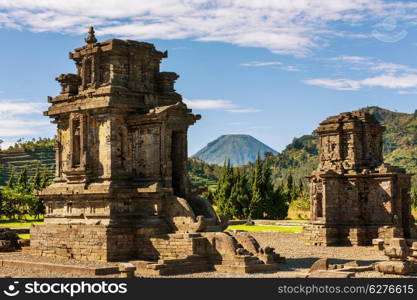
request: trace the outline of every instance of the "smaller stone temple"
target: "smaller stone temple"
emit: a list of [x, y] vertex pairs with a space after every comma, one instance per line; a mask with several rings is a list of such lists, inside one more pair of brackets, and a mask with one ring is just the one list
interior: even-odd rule
[[376, 119], [373, 115], [360, 111], [355, 111], [330, 117], [321, 123], [317, 130], [320, 139], [319, 144], [319, 165], [309, 178], [310, 186], [311, 222], [304, 228], [303, 237], [305, 244], [312, 245], [370, 245], [374, 238], [382, 239], [386, 242], [395, 237], [409, 237], [416, 234], [414, 220], [411, 214], [410, 191], [410, 183], [411, 175], [406, 173], [404, 169], [384, 163], [383, 158], [383, 147], [382, 136], [385, 129]]
[[173, 87], [178, 76], [175, 72], [160, 72], [160, 60], [167, 57], [167, 53], [156, 50], [153, 44], [128, 40], [112, 39], [102, 42], [97, 41], [92, 27], [84, 45], [68, 55], [75, 63], [77, 74], [62, 74], [56, 78], [62, 87], [60, 95], [48, 98], [50, 106], [45, 114], [57, 125], [56, 146], [56, 173], [52, 184], [40, 192], [40, 196], [46, 207], [45, 224], [32, 226], [30, 251], [33, 255], [85, 261], [114, 261], [134, 263], [141, 272], [156, 274], [166, 274], [217, 270], [237, 272], [251, 272], [277, 269], [280, 258], [270, 247], [261, 248], [253, 237], [245, 233], [222, 233], [225, 224], [220, 220], [209, 202], [191, 194], [186, 168], [188, 127], [194, 124], [202, 116], [193, 114]]

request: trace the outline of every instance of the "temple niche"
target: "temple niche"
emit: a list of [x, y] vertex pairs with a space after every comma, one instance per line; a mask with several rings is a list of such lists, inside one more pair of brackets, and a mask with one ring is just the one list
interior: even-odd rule
[[319, 167], [309, 176], [310, 186], [311, 222], [304, 228], [303, 237], [305, 243], [311, 245], [368, 245], [372, 243], [372, 239], [379, 238], [387, 242], [394, 237], [409, 237], [416, 234], [414, 220], [411, 214], [410, 191], [410, 183], [411, 175], [406, 173], [404, 169], [384, 163], [382, 136], [385, 129], [371, 114], [358, 111], [331, 116], [321, 123], [317, 130], [319, 137]]
[[59, 96], [48, 98], [50, 106], [45, 114], [57, 125], [56, 145], [56, 173], [52, 184], [39, 193], [46, 207], [45, 223], [31, 227], [31, 251], [33, 255], [92, 261], [140, 261], [137, 265], [138, 269], [162, 274], [219, 269], [245, 272], [277, 268], [278, 255], [270, 248], [261, 250], [253, 238], [241, 234], [237, 237], [221, 231], [225, 225], [218, 217], [208, 201], [191, 195], [186, 167], [187, 157], [187, 129], [202, 116], [193, 114], [175, 90], [173, 85], [179, 76], [174, 72], [160, 72], [160, 61], [167, 57], [167, 53], [156, 50], [153, 44], [128, 40], [111, 39], [103, 42], [98, 42], [91, 27], [85, 45], [70, 53], [69, 57], [75, 62], [77, 74], [62, 74], [56, 78], [62, 87]]

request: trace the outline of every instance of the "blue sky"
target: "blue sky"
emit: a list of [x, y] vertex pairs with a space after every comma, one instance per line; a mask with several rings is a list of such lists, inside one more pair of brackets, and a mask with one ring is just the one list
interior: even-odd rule
[[55, 128], [41, 112], [47, 108], [46, 96], [56, 96], [60, 88], [54, 78], [62, 73], [75, 72], [75, 68], [67, 53], [82, 45], [88, 26], [94, 25], [98, 39], [103, 40], [114, 37], [141, 40], [154, 43], [159, 50], [168, 50], [170, 56], [162, 62], [162, 70], [176, 72], [181, 75], [175, 87], [194, 111], [204, 117], [189, 129], [189, 153], [193, 154], [212, 140], [223, 134], [242, 133], [250, 134], [279, 151], [295, 137], [310, 133], [327, 116], [372, 105], [376, 105], [396, 111], [411, 113], [417, 109], [417, 2], [407, 1], [355, 0], [351, 1], [333, 0], [326, 1], [298, 0], [255, 0], [247, 1], [227, 0], [217, 1], [195, 0], [112, 1], [108, 0], [93, 1], [1, 0], [0, 6], [0, 139], [4, 140], [3, 148], [20, 138], [53, 136]]

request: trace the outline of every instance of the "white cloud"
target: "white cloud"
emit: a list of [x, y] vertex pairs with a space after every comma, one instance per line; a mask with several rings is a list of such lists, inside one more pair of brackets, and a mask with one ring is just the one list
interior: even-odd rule
[[252, 108], [241, 108], [240, 106], [233, 103], [229, 100], [222, 100], [220, 99], [216, 100], [206, 99], [202, 100], [198, 99], [188, 100], [190, 99], [183, 99], [184, 103], [190, 108], [192, 109], [205, 110], [222, 109], [228, 112], [233, 113], [255, 113], [260, 112], [263, 110]]
[[386, 88], [390, 89], [407, 88], [417, 88], [417, 75], [408, 75], [400, 76], [386, 75], [383, 75], [364, 79], [360, 81], [361, 85], [366, 86], [374, 86]]
[[398, 94], [406, 94], [404, 95], [413, 94], [417, 94], [417, 90], [400, 90], [399, 89]]
[[194, 109], [207, 110], [214, 109], [218, 109], [231, 108], [236, 106], [230, 102], [232, 101], [226, 100], [208, 100], [210, 99], [204, 100], [198, 100], [200, 99], [192, 100], [184, 99], [184, 103], [186, 103], [189, 108]]
[[172, 50], [177, 50], [175, 51], [182, 50], [189, 50], [192, 48], [185, 46], [180, 46], [172, 48]]
[[299, 67], [291, 65], [287, 65], [289, 66], [285, 66], [281, 67], [282, 70], [292, 72], [299, 72], [302, 70]]
[[341, 90], [357, 90], [361, 87], [359, 82], [355, 81], [356, 80], [344, 79], [340, 79], [320, 78], [315, 78], [317, 79], [312, 79], [304, 80], [304, 84], [305, 83], [309, 85], [313, 85], [322, 87], [330, 89]]
[[36, 121], [32, 120], [14, 119], [2, 119], [0, 122], [0, 138], [5, 137], [23, 137], [37, 135], [43, 136], [40, 132], [41, 130], [51, 126], [50, 122], [47, 120]]
[[[366, 57], [343, 55], [329, 58], [326, 59], [333, 62], [332, 68], [339, 67], [344, 67], [350, 70], [359, 71], [362, 78], [360, 79], [338, 78], [316, 78], [304, 80], [305, 84], [318, 86], [330, 89], [339, 90], [358, 90], [365, 87], [377, 87], [389, 89], [402, 89], [397, 93], [402, 94], [413, 94], [415, 89], [417, 88], [417, 69], [407, 66], [390, 62], [386, 62], [370, 57]], [[364, 78], [364, 74], [369, 74]]]
[[371, 57], [351, 56], [347, 55], [339, 55], [341, 56], [332, 57], [327, 60], [332, 61], [342, 64], [342, 66], [347, 67], [354, 70], [360, 70], [370, 72], [385, 72], [389, 73], [404, 72], [412, 73], [417, 72], [417, 69], [409, 67], [404, 65], [387, 62], [382, 61]]
[[254, 61], [250, 62], [242, 63], [239, 65], [243, 66], [252, 67], [258, 67], [271, 66], [282, 65], [282, 63], [277, 61]]
[[44, 136], [49, 133], [50, 133], [53, 128], [48, 119], [42, 117], [42, 111], [46, 109], [47, 103], [30, 102], [23, 99], [4, 100], [0, 100], [0, 138], [6, 141], [2, 145], [3, 150], [16, 142], [12, 139], [6, 140], [3, 138], [7, 137], [11, 138], [12, 137], [16, 138], [20, 137], [37, 136]]
[[[411, 23], [416, 20], [416, 11], [417, 3], [382, 1], [384, 0], [300, 0], [296, 1], [290, 0], [253, 0], [249, 1], [233, 0], [158, 0], [146, 1], [126, 0], [122, 1], [110, 0], [74, 0], [68, 1], [34, 0], [1, 0], [0, 5], [0, 27], [27, 29], [35, 32], [48, 31], [79, 34], [85, 32], [87, 26], [96, 25], [98, 36], [107, 34], [132, 39], [167, 39], [188, 38], [201, 41], [213, 41], [230, 43], [241, 46], [258, 47], [265, 48], [275, 53], [305, 56], [313, 50], [326, 44], [330, 38], [365, 38], [371, 35], [367, 32], [358, 32], [357, 27], [369, 21], [377, 23], [387, 16], [391, 16], [394, 9], [403, 8], [404, 13], [395, 15]], [[339, 31], [340, 25], [355, 26], [355, 32]]]
[[248, 127], [251, 129], [271, 129], [275, 127], [271, 126], [263, 125], [265, 126], [254, 126]]
[[[305, 80], [304, 82], [310, 85], [314, 85], [330, 89], [341, 90], [358, 90], [364, 87], [378, 87], [390, 89], [396, 89], [417, 88], [417, 75], [411, 74], [406, 75], [383, 75], [371, 77], [366, 78], [358, 80], [346, 79], [338, 79], [322, 78]], [[401, 94], [405, 94], [408, 92], [404, 91], [398, 92]]]
[[47, 105], [43, 103], [33, 102], [25, 102], [24, 100], [20, 99], [15, 99], [11, 100], [0, 100], [0, 117], [4, 116], [17, 115], [37, 114], [41, 115], [43, 110], [44, 109], [45, 109]]
[[412, 73], [413, 73], [417, 72], [417, 69], [416, 69], [406, 66], [398, 64], [382, 62], [377, 63], [371, 64], [370, 63], [371, 70], [375, 72], [384, 71], [384, 72], [393, 73], [401, 71]]
[[257, 113], [263, 111], [259, 109], [249, 108], [243, 108], [241, 109], [229, 109], [226, 111], [233, 113]]
[[293, 72], [297, 72], [302, 70], [298, 67], [293, 65], [289, 65], [283, 66], [283, 63], [278, 61], [250, 61], [252, 62], [247, 62], [239, 64], [242, 66], [249, 67], [261, 67], [278, 66], [282, 66], [278, 68], [285, 71]]
[[236, 126], [240, 126], [250, 124], [247, 122], [231, 122], [227, 124], [229, 125]]
[[340, 55], [336, 57], [332, 57], [328, 59], [330, 60], [333, 61], [343, 61], [353, 63], [361, 62], [365, 62], [369, 60], [369, 58], [367, 57], [354, 56], [344, 55]]

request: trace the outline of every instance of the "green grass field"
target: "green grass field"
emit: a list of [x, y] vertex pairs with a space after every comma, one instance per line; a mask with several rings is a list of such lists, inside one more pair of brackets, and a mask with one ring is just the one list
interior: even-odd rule
[[39, 218], [37, 219], [29, 216], [24, 219], [9, 219], [1, 218], [0, 221], [0, 226], [3, 227], [15, 228], [24, 227], [30, 227], [32, 223], [33, 224], [42, 224], [43, 222], [43, 218]]
[[228, 226], [226, 230], [239, 230], [251, 232], [257, 232], [268, 231], [279, 232], [298, 233], [302, 231], [302, 227], [300, 226], [293, 226], [289, 227], [283, 226], [260, 225], [259, 225], [230, 225], [232, 226]]
[[30, 234], [18, 234], [19, 238], [24, 239], [30, 239]]

